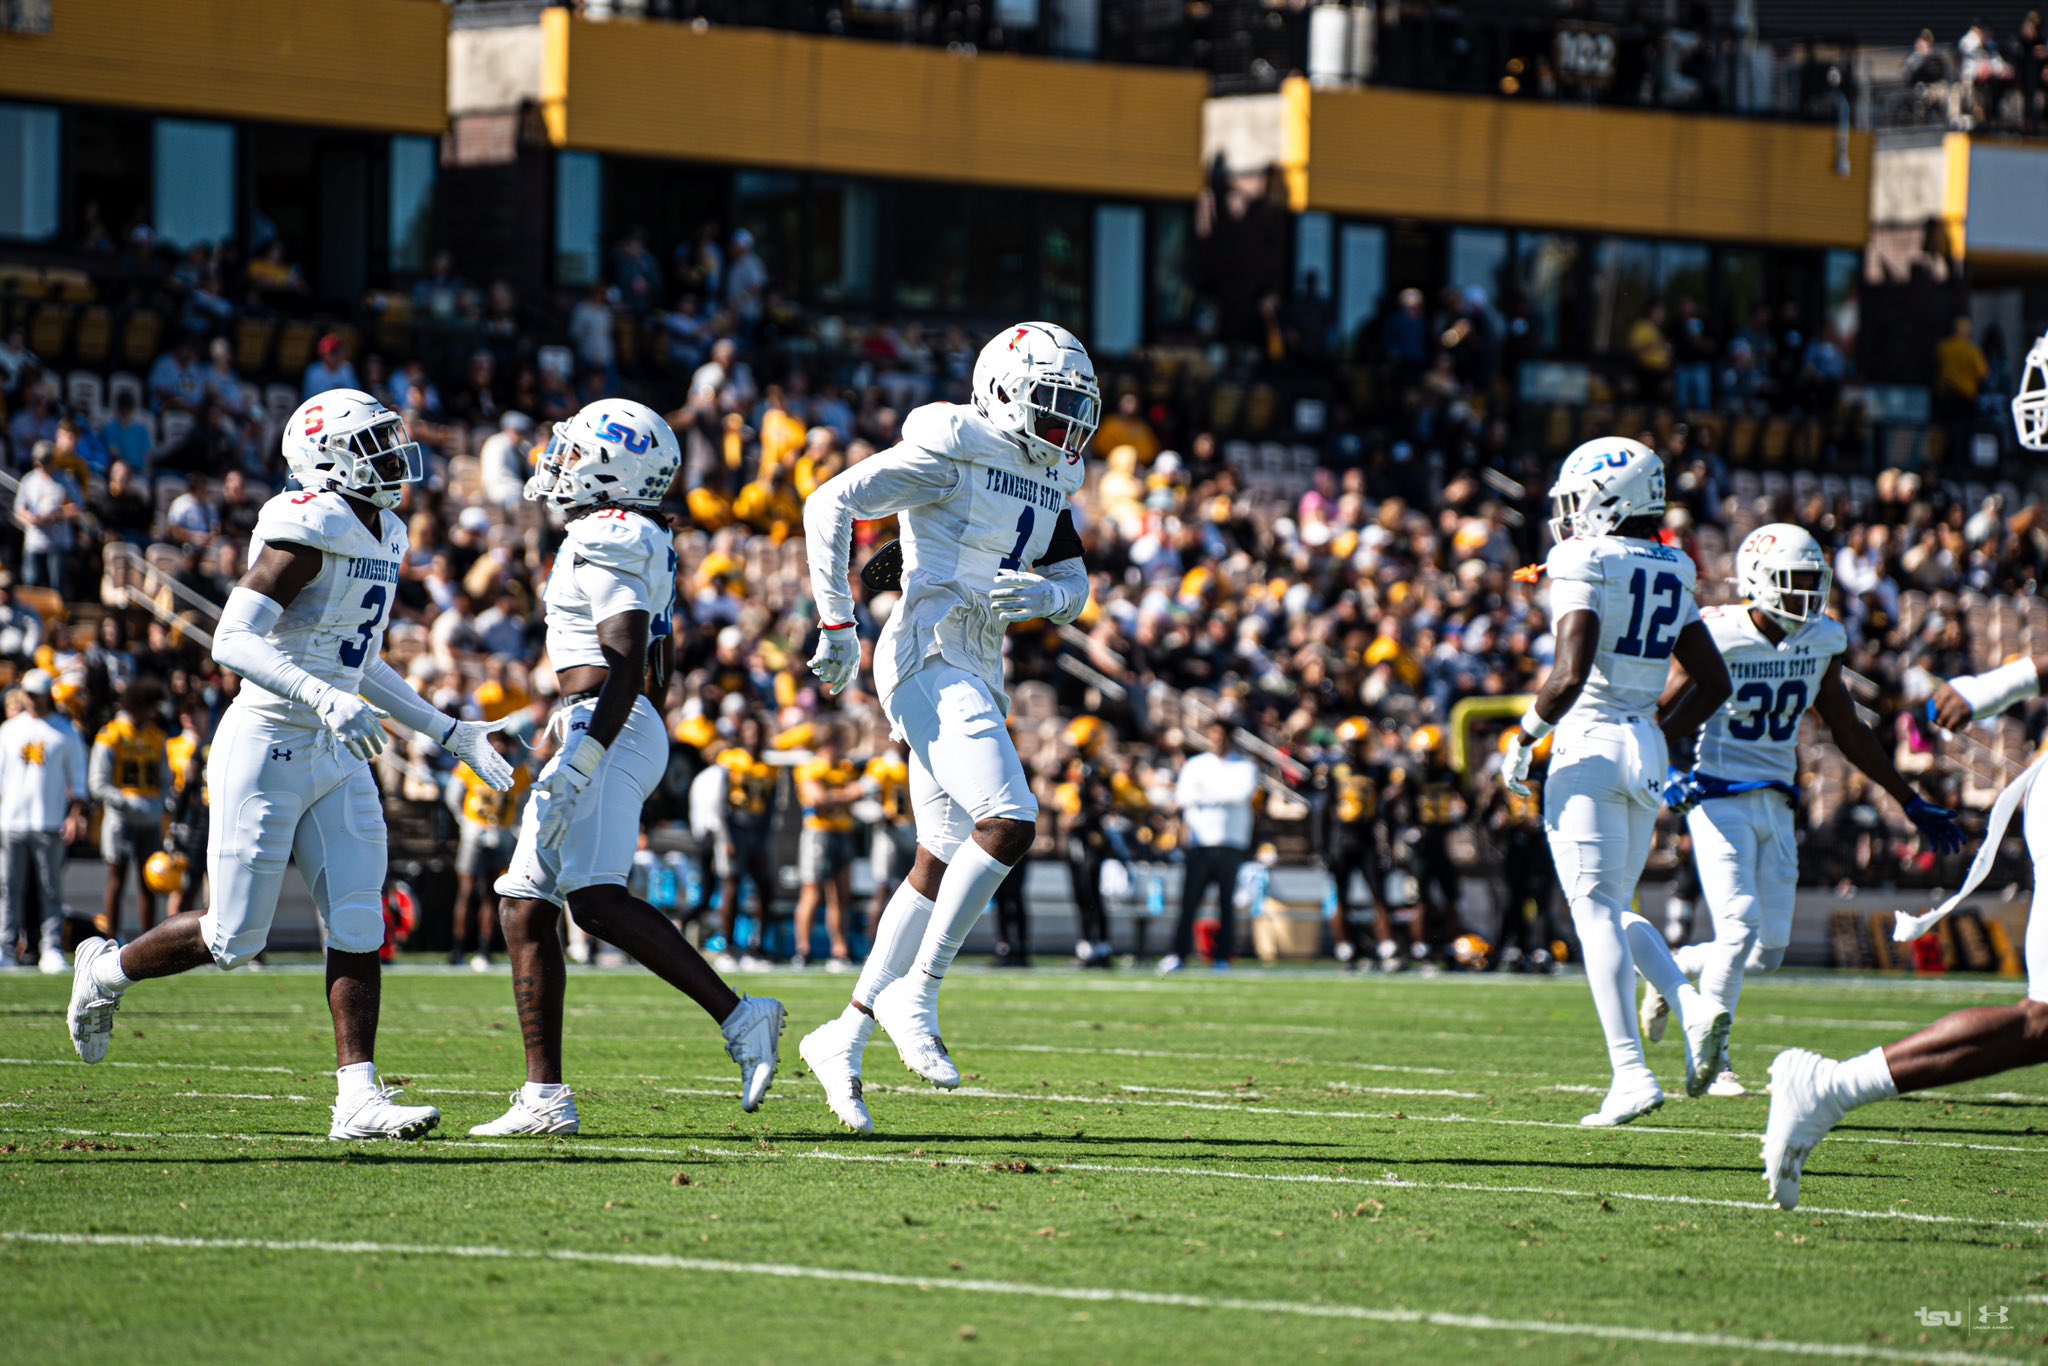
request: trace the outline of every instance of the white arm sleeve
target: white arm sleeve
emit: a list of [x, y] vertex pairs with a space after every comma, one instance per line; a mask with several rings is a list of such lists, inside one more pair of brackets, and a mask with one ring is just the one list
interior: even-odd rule
[[1091, 587], [1084, 561], [1076, 557], [1041, 566], [1039, 572], [1065, 593], [1065, 604], [1046, 619], [1056, 624], [1068, 624], [1078, 618], [1086, 608], [1090, 599]]
[[230, 594], [214, 634], [213, 655], [216, 662], [266, 690], [316, 709], [332, 689], [295, 664], [264, 637], [284, 611], [275, 601], [252, 589], [236, 587]]
[[360, 679], [361, 695], [390, 714], [391, 718], [407, 729], [443, 745], [452, 734], [456, 721], [428, 703], [387, 661], [380, 658], [364, 669]]
[[812, 492], [803, 509], [812, 592], [822, 622], [835, 625], [852, 621], [854, 609], [848, 581], [848, 566], [854, 522], [874, 519], [935, 502], [956, 490], [964, 465], [909, 445], [900, 445], [887, 452], [869, 458], [839, 473]]

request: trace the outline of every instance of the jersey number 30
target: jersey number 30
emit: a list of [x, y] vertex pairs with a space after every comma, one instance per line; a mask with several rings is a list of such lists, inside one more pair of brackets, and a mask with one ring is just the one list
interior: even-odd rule
[[359, 605], [370, 611], [369, 618], [356, 628], [357, 639], [343, 639], [339, 646], [340, 659], [347, 668], [358, 668], [363, 665], [376, 632], [382, 623], [388, 596], [385, 586], [377, 585], [367, 590]]
[[[1679, 618], [1684, 590], [1680, 576], [1666, 572], [1657, 573], [1652, 584], [1646, 570], [1636, 569], [1631, 580], [1632, 609], [1627, 629], [1614, 645], [1618, 654], [1654, 661], [1668, 659], [1674, 651], [1676, 640], [1675, 626]], [[1646, 607], [1651, 596], [1658, 600], [1653, 610]], [[1645, 625], [1646, 609], [1648, 613], [1647, 629]]]
[[1728, 733], [1732, 739], [1753, 742], [1763, 738], [1767, 730], [1771, 740], [1780, 743], [1790, 740], [1796, 733], [1808, 705], [1808, 689], [1804, 681], [1793, 678], [1774, 688], [1769, 683], [1749, 682], [1737, 691], [1733, 699], [1734, 714], [1729, 718]]

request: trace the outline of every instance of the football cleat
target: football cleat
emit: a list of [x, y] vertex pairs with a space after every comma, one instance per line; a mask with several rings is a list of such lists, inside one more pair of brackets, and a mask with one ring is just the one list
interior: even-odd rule
[[53, 946], [43, 950], [38, 960], [38, 970], [45, 975], [61, 975], [70, 970], [71, 966], [62, 950]]
[[73, 987], [67, 1012], [67, 1023], [74, 1048], [83, 1062], [96, 1065], [106, 1057], [110, 1045], [114, 1013], [119, 1009], [120, 997], [104, 993], [95, 980], [94, 966], [106, 953], [119, 951], [112, 939], [94, 938], [79, 946], [76, 956]]
[[749, 1113], [757, 1110], [771, 1085], [779, 1065], [779, 1038], [784, 1026], [786, 1014], [783, 1004], [774, 998], [743, 997], [739, 1005], [721, 1026], [729, 1057], [741, 1068], [742, 1110]]
[[823, 1088], [829, 1108], [845, 1127], [859, 1134], [873, 1133], [873, 1120], [863, 1100], [861, 1065], [865, 1047], [875, 1028], [874, 1018], [863, 1015], [857, 1026], [837, 1017], [804, 1036], [799, 1043], [799, 1055]]
[[959, 1087], [961, 1077], [938, 1031], [935, 988], [929, 995], [917, 990], [918, 984], [907, 978], [900, 978], [882, 989], [872, 1004], [877, 1023], [889, 1035], [907, 1069], [938, 1087], [949, 1089]]
[[1640, 1024], [1643, 1041], [1647, 1044], [1660, 1043], [1665, 1036], [1669, 1022], [1670, 1004], [1655, 987], [1645, 981], [1645, 992], [1640, 1009]]
[[1707, 1089], [1706, 1094], [1711, 1097], [1722, 1098], [1738, 1098], [1749, 1094], [1748, 1089], [1733, 1070], [1723, 1066]]
[[1599, 1110], [1581, 1117], [1579, 1124], [1585, 1127], [1616, 1127], [1625, 1125], [1654, 1112], [1664, 1104], [1664, 1095], [1654, 1076], [1646, 1072], [1638, 1076], [1616, 1077]]
[[523, 1088], [511, 1094], [509, 1110], [497, 1120], [471, 1127], [468, 1132], [473, 1137], [574, 1135], [580, 1131], [580, 1118], [573, 1095], [566, 1087], [552, 1099], [543, 1101], [530, 1098]]
[[1162, 975], [1170, 975], [1181, 971], [1183, 964], [1179, 954], [1167, 954], [1157, 962], [1157, 971]]
[[1680, 992], [1679, 1013], [1687, 1044], [1687, 1068], [1685, 1088], [1689, 1097], [1698, 1098], [1704, 1095], [1716, 1076], [1732, 1025], [1732, 1016], [1725, 1010], [1717, 1010], [1689, 984]]
[[441, 1117], [438, 1109], [430, 1106], [410, 1106], [399, 1104], [399, 1090], [378, 1084], [338, 1098], [333, 1106], [330, 1140], [421, 1140], [438, 1125]]
[[1795, 1049], [1780, 1052], [1769, 1068], [1771, 1099], [1762, 1152], [1764, 1176], [1775, 1204], [1789, 1211], [1798, 1205], [1804, 1164], [1821, 1141], [1848, 1111], [1832, 1094], [1829, 1084], [1838, 1063], [1807, 1050]]

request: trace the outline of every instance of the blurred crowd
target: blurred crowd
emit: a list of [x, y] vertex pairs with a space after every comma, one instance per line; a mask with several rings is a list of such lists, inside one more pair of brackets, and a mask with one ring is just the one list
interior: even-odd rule
[[[437, 366], [344, 328], [321, 337], [297, 383], [260, 385], [240, 372], [226, 329], [263, 296], [225, 289], [203, 261], [137, 285], [180, 319], [141, 386], [83, 390], [40, 367], [17, 333], [0, 345], [6, 471], [17, 480], [0, 584], [0, 658], [16, 677], [37, 667], [84, 737], [112, 722], [135, 678], [156, 680], [148, 722], [197, 753], [233, 691], [201, 645], [208, 612], [240, 575], [257, 509], [282, 483], [276, 429], [301, 396], [338, 384], [365, 387], [405, 414], [431, 465], [400, 510], [412, 536], [386, 652], [439, 707], [507, 717], [531, 770], [553, 695], [538, 607], [561, 527], [519, 495], [535, 449], [583, 400], [622, 388], [665, 411], [686, 455], [668, 506], [680, 528], [679, 666], [665, 703], [676, 746], [669, 780], [649, 811], [648, 888], [726, 953], [806, 953], [759, 906], [782, 900], [802, 781], [836, 795], [834, 853], [804, 862], [821, 957], [850, 954], [866, 917], [837, 879], [855, 863], [871, 864], [860, 889], [898, 875], [905, 814], [868, 674], [838, 700], [821, 695], [803, 665], [815, 642], [802, 547], [801, 500], [826, 477], [894, 443], [907, 410], [928, 400], [962, 400], [979, 337], [958, 326], [804, 318], [782, 299], [744, 234], [712, 229], [662, 264], [631, 234], [557, 334], [529, 324], [507, 288], [465, 281], [444, 252], [405, 305], [456, 330]], [[1260, 776], [1253, 823], [1221, 898], [1261, 903], [1253, 869], [1313, 860], [1344, 875], [1321, 909], [1339, 913], [1330, 946], [1447, 955], [1467, 928], [1534, 955], [1552, 949], [1546, 877], [1530, 817], [1493, 787], [1491, 746], [1459, 746], [1448, 723], [1458, 702], [1531, 691], [1552, 654], [1543, 588], [1518, 572], [1548, 549], [1546, 482], [1555, 458], [1507, 419], [1499, 363], [1514, 330], [1472, 292], [1447, 295], [1436, 314], [1407, 289], [1375, 325], [1387, 388], [1370, 430], [1337, 419], [1308, 462], [1276, 465], [1216, 430], [1218, 379], [1104, 367], [1106, 412], [1077, 505], [1095, 596], [1073, 627], [1012, 630], [1013, 727], [1042, 799], [1040, 857], [1068, 864], [1078, 907], [1159, 912], [1155, 870], [1186, 858], [1191, 828], [1176, 789], [1186, 756], [1213, 748], [1204, 728], [1220, 719]], [[2035, 622], [1994, 595], [2030, 592], [2048, 559], [2048, 528], [2018, 490], [1940, 485], [1908, 473], [1854, 481], [1731, 470], [1710, 437], [1667, 417], [1639, 435], [1667, 455], [1673, 499], [1668, 536], [1699, 559], [1707, 598], [1725, 596], [1732, 546], [1760, 520], [1798, 520], [1836, 550], [1837, 598], [1864, 693], [1916, 772], [1929, 769], [1938, 745], [1911, 717], [1937, 678], [1983, 664]], [[1756, 339], [1700, 344], [1683, 308], [1647, 313], [1636, 361], [1679, 412], [1786, 400], [1841, 379], [1829, 329], [1788, 342], [1786, 319], [1758, 318]], [[1815, 785], [1807, 816], [1857, 835], [1815, 847], [1814, 874], [1878, 883], [1936, 873], [1899, 815], [1839, 773]], [[393, 750], [383, 776], [394, 802], [509, 832], [517, 816], [452, 788], [445, 755], [423, 743]], [[860, 589], [862, 637], [871, 644], [894, 601]], [[1742, 348], [1771, 357], [1770, 389], [1744, 390]], [[857, 561], [894, 534], [873, 523], [859, 529]], [[475, 874], [461, 902], [488, 911], [488, 876]], [[1281, 354], [1304, 335], [1274, 314]], [[1512, 921], [1470, 907], [1523, 906]], [[827, 770], [801, 778], [830, 740]], [[1109, 934], [1082, 932], [1088, 959]]]

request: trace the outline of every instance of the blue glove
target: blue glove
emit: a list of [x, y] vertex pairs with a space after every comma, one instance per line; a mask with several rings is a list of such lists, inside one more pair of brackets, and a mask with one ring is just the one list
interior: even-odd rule
[[1933, 846], [1937, 853], [1945, 856], [1959, 852], [1965, 844], [1964, 833], [1952, 811], [1935, 805], [1922, 797], [1916, 796], [1905, 806], [1905, 814]]
[[1668, 769], [1667, 782], [1662, 793], [1662, 799], [1666, 807], [1682, 815], [1704, 800], [1704, 794], [1693, 771], [1674, 765]]

